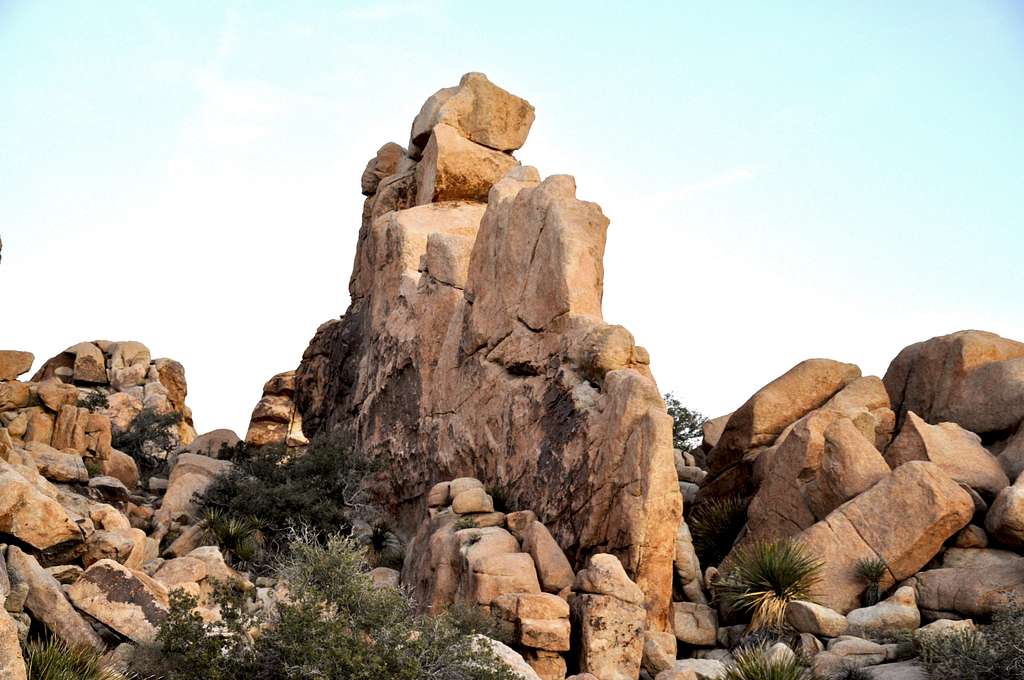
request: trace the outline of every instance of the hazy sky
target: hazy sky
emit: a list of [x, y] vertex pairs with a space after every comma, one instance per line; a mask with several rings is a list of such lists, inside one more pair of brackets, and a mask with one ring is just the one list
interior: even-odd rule
[[185, 364], [197, 428], [232, 427], [243, 433], [262, 384], [271, 374], [295, 367], [318, 323], [343, 313], [360, 215], [359, 177], [368, 158], [387, 140], [406, 144], [410, 123], [426, 96], [474, 69], [536, 105], [537, 119], [519, 158], [543, 173], [574, 173], [580, 198], [599, 202], [611, 220], [606, 260], [605, 320], [623, 324], [650, 350], [659, 387], [712, 416], [733, 409], [761, 385], [805, 357], [822, 356], [858, 363], [866, 373], [880, 374], [902, 346], [969, 326], [1024, 340], [1024, 4], [1010, 0], [931, 2], [578, 2], [19, 2], [0, 0], [0, 289], [3, 293], [0, 347], [31, 350], [38, 362], [82, 339], [136, 339]]

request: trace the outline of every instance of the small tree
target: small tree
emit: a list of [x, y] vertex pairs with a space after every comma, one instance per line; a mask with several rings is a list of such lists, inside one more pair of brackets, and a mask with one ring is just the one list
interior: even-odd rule
[[673, 447], [685, 451], [691, 449], [699, 443], [703, 437], [703, 427], [708, 419], [698, 411], [687, 408], [670, 392], [664, 395], [668, 413], [673, 419]]

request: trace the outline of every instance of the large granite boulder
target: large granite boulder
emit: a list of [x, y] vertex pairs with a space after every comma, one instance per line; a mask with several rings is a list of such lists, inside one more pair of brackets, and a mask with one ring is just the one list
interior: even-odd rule
[[889, 570], [882, 581], [883, 587], [912, 576], [935, 556], [945, 541], [968, 524], [975, 510], [969, 494], [934, 463], [912, 460], [901, 466], [865, 492], [836, 509], [824, 519], [799, 534], [797, 538], [822, 560], [824, 565], [817, 602], [844, 613], [856, 608], [865, 585], [856, 575], [856, 563], [862, 559], [884, 559]]
[[935, 463], [954, 479], [967, 485], [991, 498], [1008, 486], [1010, 482], [998, 461], [982, 446], [980, 437], [954, 423], [929, 424], [912, 411], [908, 411], [902, 428], [885, 452], [885, 460], [894, 468], [910, 460], [927, 460]]
[[166, 619], [168, 608], [168, 591], [164, 585], [140, 571], [134, 571], [110, 559], [103, 559], [90, 566], [77, 581], [67, 588], [67, 596], [75, 606], [120, 634], [139, 644], [153, 642], [159, 625]]
[[977, 434], [1006, 431], [1016, 427], [1024, 417], [1024, 343], [1009, 340], [988, 332], [967, 330], [913, 344], [902, 350], [890, 365], [883, 379], [901, 423], [912, 410], [928, 423], [953, 422]]
[[27, 585], [28, 591], [25, 606], [35, 620], [40, 622], [55, 635], [69, 644], [100, 650], [104, 648], [103, 643], [92, 627], [75, 609], [65, 596], [60, 583], [37, 563], [36, 559], [25, 553], [15, 546], [8, 546], [6, 557], [7, 568], [12, 585], [23, 583]]

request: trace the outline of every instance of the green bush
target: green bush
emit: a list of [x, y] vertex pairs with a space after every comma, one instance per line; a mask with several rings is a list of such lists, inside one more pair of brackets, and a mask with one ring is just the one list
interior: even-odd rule
[[225, 519], [248, 520], [255, 518], [263, 543], [257, 567], [262, 568], [287, 546], [292, 530], [299, 527], [322, 537], [335, 533], [348, 533], [360, 512], [368, 512], [366, 479], [377, 468], [369, 459], [353, 451], [334, 438], [316, 438], [301, 454], [276, 445], [253, 450], [240, 447], [230, 452], [236, 465], [215, 480], [199, 500], [205, 511], [218, 511]]
[[994, 616], [991, 624], [979, 626], [976, 630], [960, 630], [923, 636], [919, 641], [920, 662], [931, 678], [945, 680], [1024, 680], [1024, 610], [1014, 602], [1008, 607]]
[[716, 589], [728, 609], [751, 616], [751, 629], [765, 628], [780, 632], [783, 628], [788, 604], [794, 600], [807, 600], [820, 579], [823, 564], [810, 554], [803, 545], [792, 541], [785, 540], [772, 542], [760, 542], [745, 546], [736, 551], [731, 569], [726, 577], [717, 582]]
[[454, 523], [454, 529], [458, 531], [466, 529], [477, 528], [477, 521], [471, 516], [462, 516]]
[[810, 680], [812, 674], [794, 654], [782, 659], [772, 659], [769, 655], [768, 647], [759, 645], [739, 650], [734, 652], [735, 664], [729, 667], [723, 680]]
[[880, 582], [888, 572], [888, 566], [885, 560], [881, 558], [864, 558], [857, 561], [855, 567], [857, 576], [867, 583], [863, 598], [865, 606], [873, 606], [881, 600]]
[[703, 427], [708, 419], [699, 412], [685, 407], [671, 392], [664, 395], [668, 413], [673, 419], [673, 447], [687, 452], [703, 440]]
[[128, 680], [134, 676], [123, 674], [109, 665], [101, 653], [86, 647], [72, 646], [57, 638], [51, 638], [44, 641], [33, 641], [26, 646], [24, 655], [28, 680]]
[[[170, 613], [157, 636], [166, 680], [278, 680], [284, 678], [296, 680], [407, 680], [430, 678], [449, 680], [513, 680], [516, 676], [486, 648], [465, 633], [453, 616], [421, 617], [414, 614], [412, 603], [402, 591], [391, 588], [374, 589], [367, 573], [362, 548], [355, 541], [335, 535], [324, 538], [305, 532], [294, 538], [277, 574], [288, 582], [291, 599], [264, 618], [244, 614], [236, 593], [217, 592], [224, 622], [215, 628], [190, 611], [196, 600], [178, 591], [172, 597]], [[253, 638], [245, 632], [258, 627], [262, 630]]]
[[109, 403], [108, 396], [102, 392], [90, 392], [84, 397], [79, 399], [77, 403], [77, 407], [85, 408], [91, 412], [109, 408]]
[[687, 524], [690, 530], [695, 551], [704, 567], [719, 565], [730, 551], [737, 537], [744, 527], [747, 519], [745, 501], [737, 496], [726, 496], [705, 501], [696, 506], [687, 519]]
[[178, 412], [160, 413], [151, 408], [143, 408], [125, 429], [115, 429], [112, 433], [112, 446], [117, 449], [131, 456], [137, 464], [141, 475], [146, 478], [160, 470], [165, 463], [164, 457], [157, 454], [165, 454], [179, 443], [173, 428], [181, 422], [183, 416]]

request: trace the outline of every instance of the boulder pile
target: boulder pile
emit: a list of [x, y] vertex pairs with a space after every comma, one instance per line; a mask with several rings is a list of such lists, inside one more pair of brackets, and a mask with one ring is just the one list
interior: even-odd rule
[[[238, 437], [224, 429], [196, 438], [186, 400], [187, 388], [182, 364], [169, 359], [151, 359], [149, 350], [139, 342], [80, 342], [45, 362], [29, 382], [18, 379], [32, 367], [32, 353], [0, 350], [0, 603], [0, 678], [25, 678], [20, 645], [35, 626], [73, 645], [101, 650], [151, 641], [167, 613], [169, 590], [183, 588], [200, 597], [205, 608], [214, 581], [232, 580], [249, 589], [253, 585], [226, 564], [217, 547], [203, 546], [193, 494], [202, 492], [214, 476], [232, 463], [215, 459], [221, 445], [238, 443]], [[167, 426], [164, 449], [144, 452], [168, 463], [169, 479], [151, 477], [143, 488], [135, 458], [111, 445], [119, 432], [130, 431], [145, 411], [182, 414], [179, 423]], [[204, 608], [204, 617], [217, 617], [216, 610]], [[161, 540], [166, 548], [161, 558]]]

